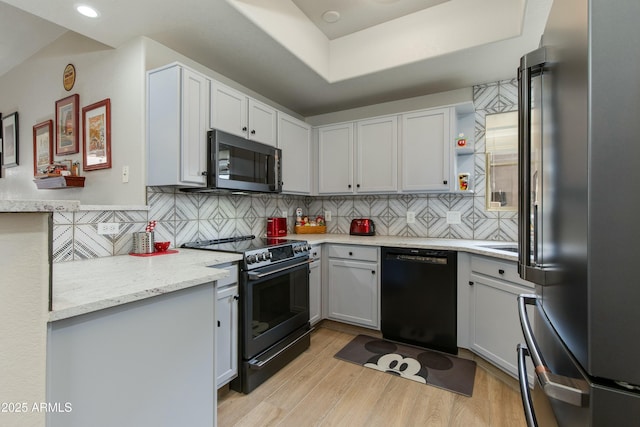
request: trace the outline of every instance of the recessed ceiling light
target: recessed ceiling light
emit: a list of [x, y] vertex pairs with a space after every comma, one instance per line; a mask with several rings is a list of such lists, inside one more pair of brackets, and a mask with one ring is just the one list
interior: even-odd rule
[[100, 15], [99, 14], [96, 10], [89, 6], [85, 5], [79, 5], [75, 8], [79, 13], [87, 17], [94, 18], [98, 17]]
[[329, 23], [333, 23], [337, 22], [340, 18], [340, 13], [336, 11], [332, 10], [330, 10], [323, 13], [322, 18], [325, 22]]

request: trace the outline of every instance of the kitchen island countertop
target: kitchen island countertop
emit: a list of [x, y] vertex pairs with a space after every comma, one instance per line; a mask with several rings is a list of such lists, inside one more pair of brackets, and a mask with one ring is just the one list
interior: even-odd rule
[[238, 261], [243, 257], [239, 254], [185, 249], [178, 249], [178, 253], [144, 257], [126, 255], [57, 263], [53, 264], [53, 310], [49, 314], [49, 321], [55, 321], [175, 291], [221, 279], [229, 275], [228, 270], [212, 267], [221, 264]]

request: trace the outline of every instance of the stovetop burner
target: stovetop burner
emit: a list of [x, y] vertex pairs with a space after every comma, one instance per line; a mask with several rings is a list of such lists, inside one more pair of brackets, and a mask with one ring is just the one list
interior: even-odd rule
[[243, 236], [192, 242], [183, 244], [183, 248], [239, 253], [244, 254], [244, 265], [246, 269], [253, 269], [299, 257], [307, 257], [311, 246], [305, 241], [300, 241], [282, 238], [257, 238], [253, 235]]

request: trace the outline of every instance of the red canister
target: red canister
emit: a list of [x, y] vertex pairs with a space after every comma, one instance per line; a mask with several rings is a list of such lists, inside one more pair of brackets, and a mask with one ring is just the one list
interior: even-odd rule
[[286, 218], [282, 217], [271, 217], [267, 219], [267, 237], [281, 237], [287, 235], [287, 229]]

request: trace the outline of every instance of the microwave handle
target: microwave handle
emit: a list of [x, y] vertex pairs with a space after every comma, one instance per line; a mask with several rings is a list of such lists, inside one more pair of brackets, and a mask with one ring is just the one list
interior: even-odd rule
[[281, 192], [283, 183], [282, 181], [281, 172], [281, 152], [280, 154], [276, 151], [275, 157], [274, 160], [274, 181], [275, 191], [277, 192]]

